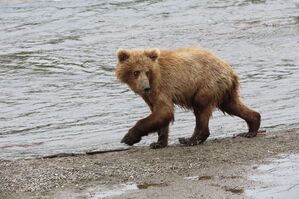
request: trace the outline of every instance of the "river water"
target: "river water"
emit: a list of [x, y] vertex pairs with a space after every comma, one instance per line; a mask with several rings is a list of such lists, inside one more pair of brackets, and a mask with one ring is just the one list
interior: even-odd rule
[[[123, 147], [119, 142], [122, 137], [135, 122], [149, 113], [145, 103], [125, 86], [120, 84], [113, 75], [116, 62], [115, 51], [120, 47], [124, 48], [147, 47], [171, 48], [192, 46], [209, 48], [229, 62], [241, 77], [241, 93], [247, 105], [262, 113], [262, 128], [268, 131], [287, 128], [299, 127], [299, 10], [292, 1], [276, 0], [217, 0], [213, 1], [137, 0], [114, 0], [110, 1], [80, 0], [0, 0], [0, 159], [10, 159], [46, 155], [64, 152], [80, 152], [88, 150], [99, 150]], [[222, 137], [246, 131], [246, 125], [241, 119], [225, 116], [216, 110], [210, 123], [211, 136]], [[177, 137], [190, 135], [194, 127], [194, 118], [191, 112], [177, 109], [175, 122], [171, 129], [170, 139], [171, 143], [177, 143]], [[142, 140], [141, 145], [147, 144], [157, 137], [153, 135]]]

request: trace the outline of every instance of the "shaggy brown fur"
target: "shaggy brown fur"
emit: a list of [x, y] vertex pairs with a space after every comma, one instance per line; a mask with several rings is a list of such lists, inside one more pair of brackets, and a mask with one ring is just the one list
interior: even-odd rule
[[222, 60], [206, 49], [188, 48], [184, 48], [171, 51], [155, 49], [136, 49], [130, 50], [120, 49], [117, 51], [118, 63], [116, 67], [116, 76], [121, 82], [125, 83], [136, 93], [142, 97], [149, 106], [152, 112], [149, 116], [137, 122], [135, 126], [129, 130], [121, 142], [131, 145], [140, 141], [142, 137], [153, 132], [158, 132], [158, 141], [151, 144], [151, 148], [161, 148], [167, 146], [168, 141], [169, 123], [174, 120], [174, 104], [178, 105], [184, 108], [193, 110], [196, 118], [196, 126], [193, 135], [189, 138], [179, 138], [180, 144], [191, 145], [195, 145], [204, 142], [210, 134], [208, 124], [213, 110], [217, 108], [231, 115], [235, 115], [245, 120], [248, 124], [249, 132], [241, 135], [247, 137], [255, 137], [260, 126], [260, 114], [250, 109], [243, 104], [239, 96], [239, 84], [238, 77], [230, 66]]

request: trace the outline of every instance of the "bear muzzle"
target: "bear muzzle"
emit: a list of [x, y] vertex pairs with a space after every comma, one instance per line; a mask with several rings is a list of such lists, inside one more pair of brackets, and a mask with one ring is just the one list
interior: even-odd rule
[[141, 82], [141, 88], [140, 88], [142, 92], [146, 95], [148, 95], [151, 91], [151, 89], [148, 79], [143, 79]]

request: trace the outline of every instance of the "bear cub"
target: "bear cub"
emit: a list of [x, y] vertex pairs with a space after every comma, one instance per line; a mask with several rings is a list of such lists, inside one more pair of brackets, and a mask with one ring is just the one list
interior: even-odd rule
[[194, 112], [196, 123], [194, 131], [191, 137], [187, 138], [179, 138], [179, 142], [184, 145], [197, 145], [202, 143], [210, 136], [209, 125], [209, 120], [214, 109], [217, 108], [224, 112], [241, 118], [245, 120], [248, 126], [248, 132], [238, 135], [250, 138], [256, 136], [260, 126], [261, 117], [259, 113], [251, 109], [244, 105], [240, 98], [239, 91], [239, 78], [233, 70], [231, 66], [206, 49], [194, 48], [182, 48], [173, 50], [147, 49], [118, 49], [117, 54], [118, 62], [116, 68], [116, 77], [123, 83], [127, 84], [136, 94], [140, 95], [150, 108], [151, 114], [143, 119], [139, 120], [128, 132], [123, 138], [121, 142], [131, 145], [139, 142], [142, 137], [154, 132], [158, 132], [158, 141], [151, 144], [150, 147], [155, 149], [166, 147], [168, 144], [169, 124], [174, 121], [174, 104], [183, 108], [192, 110]]

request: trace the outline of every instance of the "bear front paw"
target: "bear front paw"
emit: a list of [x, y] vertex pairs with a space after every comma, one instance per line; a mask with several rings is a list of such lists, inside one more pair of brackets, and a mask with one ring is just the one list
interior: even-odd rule
[[167, 147], [167, 143], [158, 142], [154, 142], [150, 144], [150, 148], [153, 149], [158, 149]]
[[126, 134], [121, 141], [121, 143], [124, 143], [131, 146], [132, 145], [139, 142], [141, 139], [141, 137], [137, 135], [132, 133], [133, 132], [130, 132]]
[[182, 137], [183, 138], [179, 138], [179, 143], [186, 146], [193, 146], [201, 144], [206, 140], [204, 139], [205, 140], [199, 139], [186, 138]]

